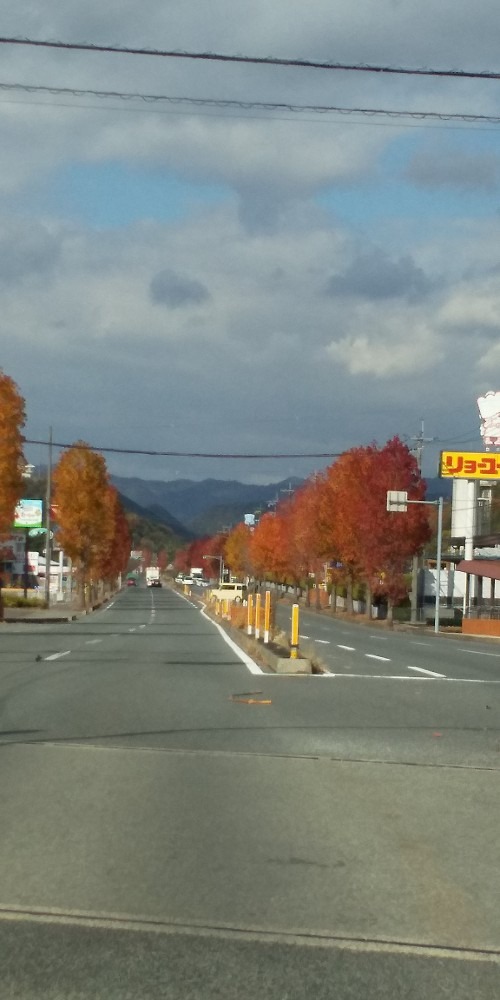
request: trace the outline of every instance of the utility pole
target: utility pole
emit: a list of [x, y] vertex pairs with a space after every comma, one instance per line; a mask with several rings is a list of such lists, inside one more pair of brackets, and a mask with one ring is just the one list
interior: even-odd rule
[[50, 606], [50, 588], [51, 554], [51, 518], [50, 513], [51, 499], [52, 460], [52, 426], [49, 430], [48, 456], [45, 507], [45, 524], [46, 532], [45, 536], [46, 546], [45, 571], [45, 600], [47, 608]]
[[[418, 619], [418, 586], [420, 555], [414, 554], [412, 561], [412, 579], [411, 602], [411, 614], [410, 619], [412, 624], [416, 624]], [[422, 417], [421, 422], [420, 434], [410, 437], [415, 444], [413, 451], [416, 459], [419, 472], [422, 473], [423, 456], [425, 444], [433, 442], [437, 438], [433, 437], [425, 437], [424, 424], [424, 420]]]

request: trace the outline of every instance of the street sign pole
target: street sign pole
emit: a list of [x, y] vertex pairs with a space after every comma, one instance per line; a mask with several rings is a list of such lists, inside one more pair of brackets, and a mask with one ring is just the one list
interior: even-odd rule
[[52, 466], [52, 427], [50, 427], [49, 432], [48, 459], [46, 493], [46, 509], [45, 513], [46, 531], [46, 547], [45, 570], [45, 601], [47, 608], [50, 606], [50, 581], [51, 559], [51, 543], [50, 520], [51, 490]]

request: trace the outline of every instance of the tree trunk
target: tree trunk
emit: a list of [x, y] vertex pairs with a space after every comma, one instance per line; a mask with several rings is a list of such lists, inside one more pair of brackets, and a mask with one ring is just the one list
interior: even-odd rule
[[317, 611], [321, 610], [321, 592], [317, 575], [316, 574], [315, 581], [316, 586], [315, 591], [315, 606]]
[[366, 612], [370, 621], [372, 618], [372, 591], [371, 586], [368, 582], [366, 585], [365, 592]]
[[354, 610], [353, 607], [353, 584], [351, 579], [347, 583], [346, 604], [346, 609], [347, 613], [352, 614]]
[[336, 584], [332, 584], [331, 595], [331, 613], [336, 616], [337, 606], [337, 588]]
[[394, 606], [392, 601], [388, 596], [387, 603], [387, 618], [386, 620], [388, 628], [393, 626], [393, 608]]

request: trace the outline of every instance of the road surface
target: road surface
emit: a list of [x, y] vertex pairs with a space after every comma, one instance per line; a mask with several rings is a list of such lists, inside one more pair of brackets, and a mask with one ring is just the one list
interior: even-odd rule
[[[263, 675], [252, 661], [243, 661], [196, 605], [170, 590], [129, 589], [99, 613], [66, 625], [9, 625], [0, 631], [1, 828], [0, 877], [0, 946], [4, 955], [1, 998], [212, 998], [428, 998], [492, 1000], [498, 996], [500, 941], [499, 823], [500, 695], [495, 659], [465, 652], [451, 671], [453, 653], [408, 658], [409, 640], [388, 638], [387, 660], [368, 660], [372, 640], [359, 633], [342, 643], [353, 648], [334, 653], [345, 666], [322, 678]], [[447, 678], [424, 675], [403, 682], [403, 667], [432, 662]]]

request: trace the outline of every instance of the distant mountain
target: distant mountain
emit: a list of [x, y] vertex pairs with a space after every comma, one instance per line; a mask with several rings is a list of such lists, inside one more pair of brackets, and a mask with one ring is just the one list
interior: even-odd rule
[[172, 553], [187, 542], [193, 539], [194, 535], [190, 532], [167, 511], [160, 508], [152, 509], [146, 509], [129, 498], [119, 491], [119, 498], [126, 513], [132, 515], [130, 524], [134, 548], [138, 548], [144, 538], [151, 540], [158, 549], [163, 548]]
[[112, 480], [120, 493], [142, 507], [147, 512], [153, 512], [160, 517], [170, 517], [173, 521], [181, 524], [185, 531], [201, 534], [212, 534], [226, 526], [242, 520], [244, 514], [267, 509], [268, 504], [277, 499], [283, 499], [289, 490], [295, 490], [303, 481], [295, 477], [278, 482], [257, 486], [234, 481], [207, 479], [200, 482], [189, 480], [159, 481], [113, 476]]

